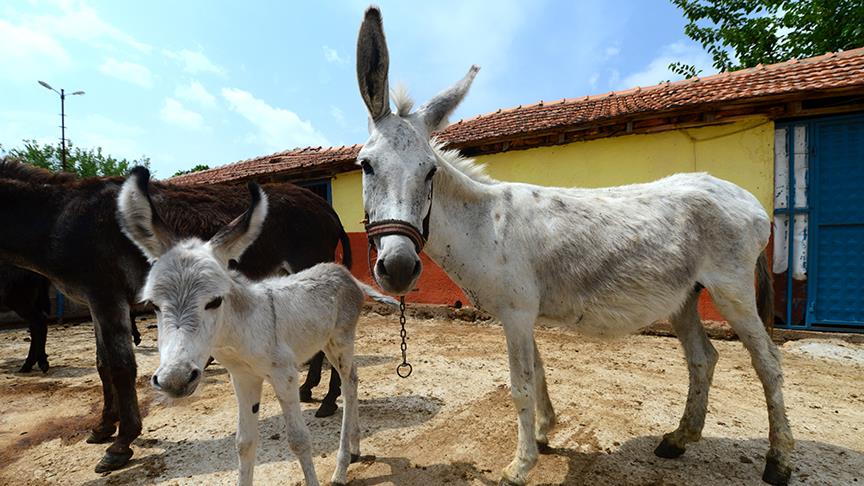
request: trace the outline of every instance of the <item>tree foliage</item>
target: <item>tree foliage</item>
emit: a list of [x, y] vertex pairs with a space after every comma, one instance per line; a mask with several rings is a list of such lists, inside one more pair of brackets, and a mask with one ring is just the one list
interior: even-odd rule
[[[104, 154], [101, 147], [93, 149], [84, 149], [73, 146], [70, 141], [67, 145], [67, 171], [75, 174], [79, 177], [106, 176], [122, 176], [127, 174], [132, 167], [139, 165], [149, 167], [150, 159], [145, 156], [132, 160], [116, 158], [110, 155]], [[5, 151], [0, 145], [0, 152], [27, 163], [59, 173], [62, 169], [61, 153], [62, 149], [60, 144], [41, 144], [34, 140], [24, 140], [22, 147]]]
[[[726, 71], [785, 61], [794, 58], [810, 57], [864, 46], [864, 0], [672, 0], [683, 12], [688, 22], [685, 28], [685, 34], [702, 45], [712, 57], [714, 67], [721, 71]], [[668, 66], [674, 73], [692, 77], [700, 74], [695, 66], [677, 62]]]
[[173, 174], [172, 178], [173, 177], [201, 171], [210, 169], [209, 165], [203, 164], [196, 164], [193, 168], [186, 170], [179, 170]]

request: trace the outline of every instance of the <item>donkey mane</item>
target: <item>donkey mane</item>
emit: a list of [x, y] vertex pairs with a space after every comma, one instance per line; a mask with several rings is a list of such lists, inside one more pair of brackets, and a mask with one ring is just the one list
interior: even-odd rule
[[25, 163], [11, 156], [4, 156], [0, 161], [0, 178], [16, 180], [29, 183], [38, 184], [70, 184], [76, 182], [76, 178], [74, 174], [68, 173], [54, 173], [48, 170]]
[[440, 161], [452, 167], [476, 182], [487, 185], [496, 184], [501, 182], [489, 176], [486, 172], [486, 164], [478, 163], [473, 159], [462, 156], [458, 150], [445, 148], [445, 142], [435, 138], [431, 138], [430, 144]]
[[409, 93], [406, 84], [399, 82], [395, 88], [391, 90], [391, 97], [393, 102], [396, 106], [398, 116], [403, 117], [410, 115], [414, 105], [414, 101]]

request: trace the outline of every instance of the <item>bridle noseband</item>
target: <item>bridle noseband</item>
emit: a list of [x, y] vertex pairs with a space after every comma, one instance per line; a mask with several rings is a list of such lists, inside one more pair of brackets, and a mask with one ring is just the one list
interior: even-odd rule
[[[373, 238], [390, 235], [399, 235], [407, 237], [414, 243], [415, 249], [418, 255], [422, 252], [429, 235], [429, 223], [432, 207], [432, 201], [434, 189], [430, 181], [430, 191], [428, 199], [429, 203], [429, 209], [422, 222], [422, 231], [417, 228], [412, 224], [402, 220], [394, 219], [388, 219], [372, 222], [369, 221], [368, 213], [366, 213], [363, 222], [366, 231], [369, 244], [370, 256], [372, 248], [377, 249]], [[375, 277], [373, 269], [370, 264], [370, 271], [374, 279]]]

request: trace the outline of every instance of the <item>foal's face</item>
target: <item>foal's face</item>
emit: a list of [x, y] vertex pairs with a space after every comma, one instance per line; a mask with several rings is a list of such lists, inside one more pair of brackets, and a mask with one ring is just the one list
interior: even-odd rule
[[152, 264], [142, 292], [142, 299], [151, 301], [157, 310], [159, 337], [160, 365], [151, 380], [155, 388], [173, 397], [189, 396], [199, 384], [219, 324], [222, 320], [224, 311], [223, 301], [232, 287], [232, 281], [227, 269], [230, 259], [239, 259], [260, 233], [267, 214], [267, 197], [258, 185], [250, 182], [250, 208], [226, 225], [207, 242], [196, 239], [178, 240], [159, 215], [150, 196], [149, 171], [142, 167], [135, 167], [123, 185], [117, 199], [117, 217], [122, 231], [142, 252]]
[[[390, 111], [388, 74], [389, 59], [380, 11], [375, 6], [366, 10], [358, 38], [357, 51], [357, 72], [360, 92], [370, 116], [370, 137], [359, 154], [358, 163], [363, 171], [363, 189], [364, 207], [371, 223], [390, 219], [408, 223], [422, 233], [423, 222], [431, 207], [432, 184], [436, 163], [436, 157], [429, 141], [430, 133], [446, 126], [448, 117], [466, 94], [479, 68], [473, 65], [464, 78], [448, 89], [440, 93], [412, 113], [410, 100], [404, 95], [397, 101], [398, 107], [397, 114]], [[398, 235], [377, 236], [378, 257], [373, 270], [384, 291], [402, 295], [410, 291], [423, 270], [414, 244], [408, 236]]]
[[157, 260], [149, 273], [142, 295], [156, 307], [160, 364], [151, 380], [153, 387], [173, 397], [184, 397], [193, 393], [201, 379], [203, 370], [210, 355], [213, 341], [224, 307], [223, 302], [231, 287], [230, 277], [212, 254], [208, 244], [197, 240], [187, 240], [177, 245]]

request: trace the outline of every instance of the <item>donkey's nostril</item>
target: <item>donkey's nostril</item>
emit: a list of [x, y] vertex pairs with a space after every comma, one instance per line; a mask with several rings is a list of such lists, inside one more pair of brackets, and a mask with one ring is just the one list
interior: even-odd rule
[[158, 378], [156, 374], [155, 373], [152, 377], [152, 382], [155, 387], [159, 387], [160, 386], [158, 380]]
[[388, 273], [383, 259], [379, 259], [377, 262], [376, 266], [376, 270], [380, 276], [388, 276]]
[[421, 261], [418, 259], [415, 263], [414, 269], [413, 270], [412, 277], [415, 277], [419, 275], [421, 271]]
[[193, 369], [190, 377], [188, 383], [192, 383], [197, 380], [201, 372], [197, 369]]

